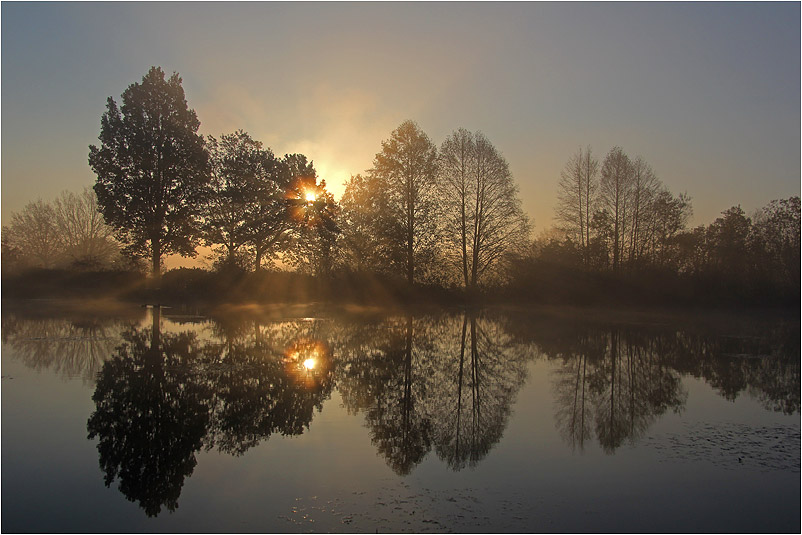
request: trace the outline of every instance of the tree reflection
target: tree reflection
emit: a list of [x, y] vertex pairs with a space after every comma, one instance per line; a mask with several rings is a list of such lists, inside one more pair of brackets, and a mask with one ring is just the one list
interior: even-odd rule
[[560, 351], [563, 366], [554, 373], [553, 380], [557, 410], [555, 416], [558, 428], [565, 441], [575, 449], [584, 450], [585, 441], [594, 435], [605, 452], [612, 453], [626, 441], [634, 441], [640, 437], [657, 417], [669, 410], [681, 412], [687, 398], [687, 392], [683, 389], [679, 374], [667, 367], [649, 344], [650, 340], [641, 338], [631, 331], [614, 328], [603, 332], [591, 331], [580, 334], [576, 343]]
[[[526, 351], [512, 343], [498, 323], [476, 315], [452, 316], [414, 318], [410, 316], [387, 325], [371, 326], [378, 344], [365, 346], [366, 335], [357, 335], [353, 346], [343, 351], [344, 366], [339, 388], [350, 411], [363, 411], [375, 445], [396, 473], [406, 475], [433, 449], [454, 471], [478, 463], [501, 438], [516, 394], [525, 379]], [[380, 337], [389, 330], [391, 334]]]
[[348, 412], [363, 417], [376, 450], [396, 474], [409, 474], [433, 451], [452, 471], [477, 466], [501, 440], [533, 355], [554, 361], [551, 378], [557, 428], [568, 446], [580, 451], [594, 441], [610, 454], [626, 443], [637, 441], [662, 414], [683, 410], [687, 396], [681, 381], [687, 375], [705, 380], [722, 397], [733, 400], [746, 392], [771, 410], [798, 414], [800, 403], [799, 323], [726, 323], [724, 327], [612, 324], [608, 322], [477, 311], [387, 316], [380, 313], [320, 319], [303, 318], [300, 310], [271, 311], [258, 314], [244, 308], [217, 319], [189, 325], [160, 321], [157, 309], [148, 328], [84, 315], [80, 319], [32, 318], [7, 312], [3, 315], [3, 342], [13, 349], [9, 353], [35, 369], [49, 368], [86, 378], [99, 369], [94, 397], [96, 407], [87, 424], [90, 438], [97, 439], [100, 465], [108, 485], [117, 480], [120, 491], [151, 515], [176, 508], [184, 480], [192, 473], [200, 450], [213, 450], [241, 456], [273, 435], [293, 436], [305, 433], [336, 385]]
[[10, 313], [3, 315], [2, 326], [2, 341], [11, 347], [16, 357], [29, 367], [38, 370], [52, 369], [64, 377], [81, 377], [86, 384], [93, 382], [103, 363], [111, 354], [120, 341], [120, 331], [126, 323], [94, 316], [75, 318], [51, 317], [32, 319]]
[[359, 335], [355, 336], [350, 348], [345, 348], [344, 365], [345, 373], [341, 380], [340, 390], [346, 405], [351, 412], [364, 411], [366, 421], [371, 433], [372, 442], [394, 471], [401, 475], [407, 474], [422, 461], [430, 449], [430, 437], [431, 427], [421, 407], [423, 368], [419, 353], [422, 333], [418, 331], [418, 326], [410, 315], [402, 320], [395, 319], [375, 330], [373, 325], [367, 338], [374, 341], [367, 347], [361, 344], [365, 338]]
[[175, 510], [184, 480], [194, 471], [197, 453], [203, 448], [219, 450], [234, 455], [240, 455], [272, 434], [298, 435], [308, 428], [315, 411], [331, 393], [333, 365], [330, 350], [325, 343], [310, 336], [310, 329], [291, 321], [270, 326], [276, 336], [265, 339], [262, 333], [251, 336], [243, 329], [239, 338], [229, 337], [221, 341], [203, 341], [193, 332], [161, 333], [159, 311], [155, 308], [152, 328], [131, 329], [122, 335], [125, 341], [102, 367], [93, 399], [97, 405], [87, 424], [90, 439], [99, 438], [98, 452], [107, 487], [117, 478], [119, 490], [130, 500], [137, 502], [149, 516], [156, 516], [164, 506], [170, 511]]
[[210, 430], [210, 444], [225, 452], [240, 455], [275, 433], [286, 436], [302, 434], [309, 426], [316, 410], [321, 410], [323, 401], [329, 397], [333, 386], [331, 367], [331, 353], [323, 342], [300, 338], [283, 351], [270, 344], [251, 344], [230, 341], [220, 346], [209, 346], [210, 361], [220, 363], [207, 369], [206, 380], [212, 387], [213, 397], [210, 404], [215, 423]]
[[201, 449], [209, 421], [208, 388], [194, 380], [192, 369], [200, 358], [201, 350], [196, 337], [189, 333], [161, 335], [158, 309], [154, 310], [153, 328], [142, 330], [132, 329], [123, 334], [126, 343], [119, 347], [115, 355], [103, 365], [93, 397], [96, 407], [87, 424], [90, 439], [99, 437], [98, 450], [106, 486], [119, 479], [118, 488], [127, 499], [139, 503], [149, 517], [157, 515], [163, 506], [172, 511], [178, 507], [178, 498], [185, 478], [192, 473], [196, 464], [195, 454]]
[[799, 350], [787, 341], [799, 338], [799, 328], [783, 324], [772, 336], [724, 335], [703, 328], [682, 330], [653, 327], [578, 325], [549, 334], [543, 331], [536, 338], [548, 358], [559, 359], [561, 365], [551, 376], [556, 405], [555, 420], [562, 437], [572, 448], [582, 450], [587, 440], [595, 437], [606, 453], [612, 453], [626, 441], [637, 441], [659, 416], [669, 411], [680, 412], [684, 407], [688, 395], [682, 386], [682, 375], [703, 378], [726, 399], [733, 400], [746, 390], [767, 408], [791, 414], [799, 411]]

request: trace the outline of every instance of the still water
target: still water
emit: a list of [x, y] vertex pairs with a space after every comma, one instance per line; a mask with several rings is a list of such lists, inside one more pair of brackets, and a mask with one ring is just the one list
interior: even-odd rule
[[335, 310], [317, 307], [229, 309], [207, 316], [191, 310], [125, 308], [111, 312], [4, 306], [2, 318], [2, 532], [414, 532], [683, 531], [800, 531], [800, 319], [627, 316], [543, 311], [429, 311]]

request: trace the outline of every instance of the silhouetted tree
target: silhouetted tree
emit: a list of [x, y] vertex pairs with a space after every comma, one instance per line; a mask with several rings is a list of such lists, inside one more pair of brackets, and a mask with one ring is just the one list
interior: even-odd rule
[[657, 218], [654, 208], [654, 202], [660, 187], [660, 182], [649, 164], [638, 155], [631, 163], [631, 207], [629, 211], [628, 234], [628, 261], [632, 263], [638, 260], [644, 255], [653, 226], [648, 223], [656, 223]]
[[307, 163], [306, 157], [298, 154], [285, 155], [285, 160], [292, 178], [287, 194], [292, 223], [291, 239], [285, 252], [284, 260], [290, 264], [317, 275], [328, 275], [335, 264], [336, 242], [341, 230], [337, 222], [340, 217], [340, 207], [326, 187], [325, 179], [319, 181], [312, 162]]
[[791, 290], [799, 292], [800, 272], [800, 197], [796, 196], [787, 199], [773, 200], [755, 214], [751, 230], [750, 245], [756, 257], [758, 276], [764, 280], [773, 282]]
[[482, 133], [471, 134], [463, 128], [451, 134], [442, 145], [440, 154], [441, 202], [446, 219], [444, 233], [460, 261], [462, 276], [465, 287], [474, 289], [491, 274], [505, 254], [520, 250], [528, 237], [529, 228], [527, 219], [522, 210], [517, 194], [517, 189], [506, 161]]
[[607, 155], [602, 165], [600, 188], [600, 205], [609, 215], [611, 223], [612, 239], [611, 247], [613, 255], [612, 265], [614, 272], [619, 269], [623, 257], [628, 221], [628, 213], [632, 187], [632, 165], [629, 158], [620, 147], [614, 147]]
[[707, 236], [709, 247], [709, 264], [716, 274], [730, 280], [744, 280], [750, 267], [749, 250], [749, 236], [752, 224], [751, 220], [738, 205], [722, 212], [722, 217], [717, 218], [707, 229]]
[[136, 256], [150, 256], [153, 275], [159, 277], [162, 255], [174, 253], [194, 257], [199, 234], [199, 220], [209, 181], [208, 160], [203, 137], [197, 133], [200, 124], [194, 111], [188, 108], [180, 78], [176, 72], [167, 81], [161, 68], [152, 67], [139, 83], [131, 84], [122, 95], [121, 107], [109, 96], [107, 110], [101, 118], [100, 147], [90, 145], [89, 164], [97, 176], [95, 187], [99, 205], [107, 223], [116, 229], [118, 239], [126, 245], [124, 252]]
[[430, 253], [436, 239], [437, 219], [435, 211], [436, 195], [436, 149], [426, 134], [412, 121], [405, 121], [392, 132], [390, 139], [383, 141], [381, 151], [376, 154], [371, 172], [374, 176], [383, 182], [391, 199], [390, 206], [392, 217], [401, 223], [404, 233], [402, 243], [398, 244], [405, 251], [406, 261], [405, 270], [408, 283], [412, 284], [416, 277], [416, 268], [422, 267], [418, 261], [422, 257]]
[[349, 267], [361, 272], [368, 271], [389, 274], [403, 272], [405, 257], [397, 244], [403, 241], [403, 228], [401, 222], [392, 216], [390, 195], [382, 180], [373, 174], [362, 175], [356, 174], [346, 183], [344, 192], [340, 202], [342, 213], [341, 217], [343, 262]]
[[589, 264], [588, 251], [590, 246], [592, 222], [593, 215], [596, 211], [597, 200], [599, 163], [597, 158], [593, 156], [591, 147], [580, 149], [570, 157], [563, 170], [558, 185], [558, 202], [555, 212], [556, 217], [562, 228], [582, 250], [584, 262]]
[[277, 169], [276, 160], [270, 151], [263, 149], [261, 143], [251, 138], [246, 132], [240, 130], [230, 134], [223, 134], [219, 140], [209, 135], [208, 142], [211, 170], [210, 193], [204, 213], [204, 234], [209, 244], [222, 244], [220, 252], [224, 257], [224, 262], [230, 265], [236, 263], [239, 249], [252, 241], [255, 230], [268, 207], [277, 211], [276, 218], [286, 217], [284, 206], [279, 202], [272, 202], [271, 194], [276, 195], [281, 188], [269, 183], [276, 180]]

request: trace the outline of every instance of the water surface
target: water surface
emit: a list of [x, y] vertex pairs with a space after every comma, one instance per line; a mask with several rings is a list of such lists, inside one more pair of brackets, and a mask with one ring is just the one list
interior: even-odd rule
[[230, 309], [207, 316], [191, 310], [134, 308], [113, 313], [4, 306], [2, 321], [2, 527], [4, 532], [294, 532], [769, 531], [800, 531], [800, 363], [798, 318], [693, 318], [557, 314], [541, 311], [345, 311], [315, 307]]

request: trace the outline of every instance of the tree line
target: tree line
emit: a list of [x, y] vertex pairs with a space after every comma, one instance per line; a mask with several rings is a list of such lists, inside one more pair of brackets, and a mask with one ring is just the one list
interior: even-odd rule
[[347, 274], [477, 291], [500, 286], [525, 287], [535, 279], [559, 283], [548, 270], [633, 277], [656, 270], [674, 277], [714, 278], [733, 284], [799, 288], [800, 208], [798, 197], [774, 201], [749, 218], [739, 206], [731, 208], [710, 225], [689, 229], [687, 223], [692, 212], [690, 196], [670, 193], [644, 158], [628, 156], [621, 147], [613, 147], [601, 161], [588, 146], [570, 156], [559, 179], [555, 227], [533, 240], [507, 160], [483, 133], [459, 129], [448, 135], [438, 148], [413, 120], [401, 123], [380, 146], [371, 168], [350, 178], [338, 203], [305, 155], [287, 154], [280, 158], [242, 129], [219, 137], [199, 135], [200, 121], [186, 100], [180, 77], [155, 67], [123, 92], [120, 105], [110, 96], [101, 119], [99, 143], [89, 147], [89, 164], [97, 178], [94, 188], [77, 196], [66, 192], [53, 203], [31, 202], [3, 230], [3, 265], [48, 267], [131, 266], [149, 259], [151, 274], [160, 276], [164, 255], [196, 256], [199, 244], [212, 247], [214, 269], [248, 271], [284, 267], [321, 277]]
[[627, 281], [632, 292], [642, 292], [644, 284], [653, 286], [658, 280], [668, 284], [663, 291], [670, 292], [678, 288], [690, 293], [719, 296], [730, 295], [733, 299], [759, 301], [798, 300], [800, 289], [800, 197], [796, 196], [772, 201], [749, 216], [739, 205], [729, 208], [710, 224], [689, 228], [688, 223], [692, 210], [690, 197], [685, 193], [674, 195], [662, 183], [653, 169], [641, 156], [630, 158], [621, 147], [613, 147], [601, 162], [589, 147], [579, 149], [568, 160], [559, 178], [556, 226], [533, 241], [526, 256], [519, 258], [514, 278], [519, 288], [540, 279], [550, 281], [578, 280], [589, 285]]

